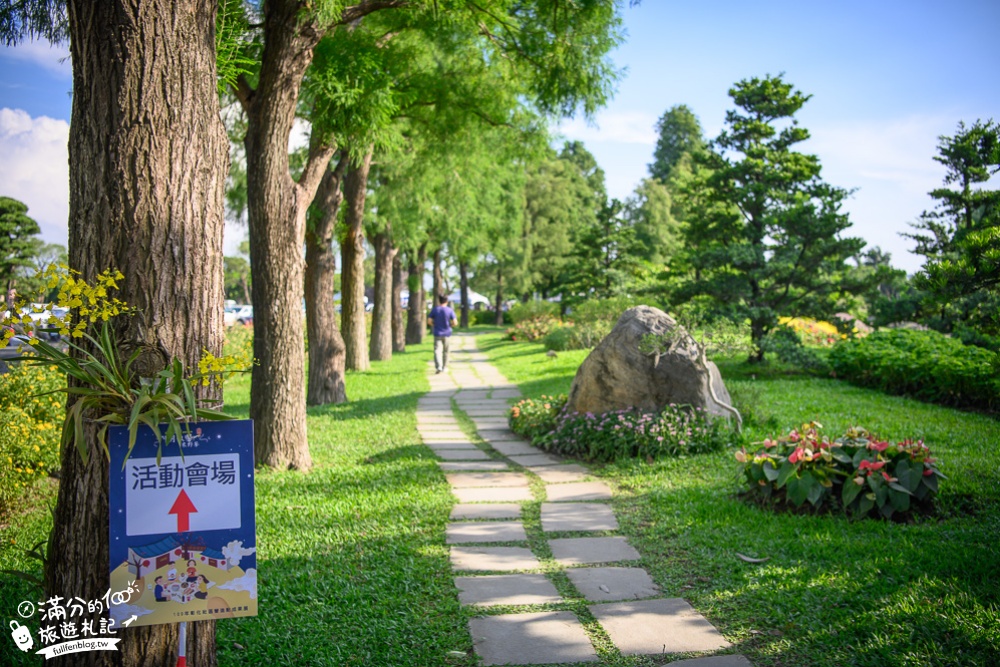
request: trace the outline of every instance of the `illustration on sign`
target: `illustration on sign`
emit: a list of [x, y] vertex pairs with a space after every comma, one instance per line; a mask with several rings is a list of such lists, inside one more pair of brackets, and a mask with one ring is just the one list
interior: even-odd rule
[[163, 447], [158, 465], [156, 437], [148, 427], [141, 428], [131, 455], [126, 459], [129, 435], [123, 426], [109, 430], [111, 588], [130, 586], [138, 592], [121, 604], [111, 605], [111, 615], [120, 623], [132, 619], [135, 626], [257, 615], [256, 546], [254, 505], [252, 424], [251, 420], [195, 423], [179, 448], [175, 440]]

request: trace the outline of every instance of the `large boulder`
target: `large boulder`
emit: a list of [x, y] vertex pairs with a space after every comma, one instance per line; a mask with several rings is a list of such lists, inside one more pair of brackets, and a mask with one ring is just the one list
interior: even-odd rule
[[[734, 416], [729, 408], [730, 398], [715, 364], [701, 360], [698, 345], [670, 316], [658, 309], [647, 306], [639, 306], [626, 310], [611, 332], [588, 356], [578, 370], [571, 387], [567, 407], [571, 411], [597, 414], [635, 407], [653, 412], [670, 403], [683, 404], [704, 408], [709, 414], [726, 417]], [[679, 339], [670, 350], [658, 356], [639, 352], [642, 339], [645, 334], [663, 334], [678, 329]], [[717, 399], [713, 397], [708, 384], [712, 383]]]

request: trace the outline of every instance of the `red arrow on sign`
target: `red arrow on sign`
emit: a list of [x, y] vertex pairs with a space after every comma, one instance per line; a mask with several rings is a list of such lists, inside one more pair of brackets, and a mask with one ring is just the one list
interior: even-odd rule
[[186, 491], [182, 489], [179, 494], [168, 513], [177, 515], [177, 532], [185, 532], [189, 531], [189, 514], [198, 512], [190, 499], [186, 493]]

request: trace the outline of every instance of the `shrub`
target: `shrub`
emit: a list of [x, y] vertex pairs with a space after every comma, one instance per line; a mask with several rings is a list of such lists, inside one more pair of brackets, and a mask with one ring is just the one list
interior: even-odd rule
[[889, 393], [907, 395], [923, 400], [958, 407], [1000, 410], [1000, 355], [982, 348], [967, 346], [958, 341], [933, 331], [892, 330], [876, 332], [863, 339], [840, 342], [830, 353], [829, 362], [838, 376], [858, 385], [875, 388]]
[[610, 333], [614, 323], [607, 321], [596, 321], [594, 322], [584, 322], [556, 327], [545, 336], [542, 342], [546, 349], [558, 351], [585, 349], [590, 349], [594, 347]]
[[615, 297], [604, 299], [594, 299], [580, 302], [574, 306], [568, 318], [578, 325], [599, 322], [609, 322], [608, 332], [626, 310], [640, 304], [632, 297]]
[[[485, 310], [470, 310], [470, 326], [484, 325], [495, 326], [496, 324], [496, 315], [495, 311]], [[503, 313], [503, 324], [510, 324], [510, 319], [507, 313]]]
[[779, 325], [790, 329], [798, 334], [803, 344], [820, 347], [829, 347], [847, 336], [839, 331], [836, 325], [825, 321], [818, 321], [812, 318], [798, 317], [792, 318], [783, 316], [779, 321]]
[[552, 432], [555, 428], [557, 417], [567, 402], [567, 396], [563, 394], [558, 396], [542, 396], [537, 399], [526, 398], [520, 401], [511, 408], [509, 422], [511, 429], [516, 433], [534, 441]]
[[506, 331], [506, 336], [509, 340], [516, 341], [534, 341], [543, 338], [554, 329], [560, 326], [560, 321], [554, 317], [548, 316], [539, 316], [535, 318], [519, 322], [513, 327]]
[[511, 321], [516, 325], [522, 322], [535, 319], [553, 319], [558, 318], [559, 312], [559, 308], [558, 304], [546, 301], [530, 301], [514, 305], [507, 313]]
[[708, 452], [720, 449], [730, 441], [731, 431], [724, 420], [710, 418], [703, 409], [671, 404], [658, 412], [647, 412], [637, 409], [622, 410], [599, 415], [588, 413], [561, 413], [556, 420], [555, 429], [547, 435], [533, 439], [534, 443], [547, 450], [592, 461], [612, 461], [620, 458], [633, 457], [650, 459], [666, 455], [673, 456]]
[[0, 413], [0, 516], [10, 510], [20, 494], [38, 479], [58, 470], [60, 463], [60, 438], [62, 421], [64, 414], [64, 398], [60, 395], [38, 395], [62, 387], [66, 381], [59, 373], [46, 366], [30, 366], [23, 364], [12, 364], [8, 373], [0, 376], [0, 405], [5, 406]]
[[765, 352], [773, 353], [779, 360], [798, 367], [807, 372], [825, 375], [829, 373], [830, 369], [829, 365], [815, 348], [805, 346], [799, 333], [786, 326], [779, 326], [768, 334], [761, 343]]
[[743, 448], [734, 455], [742, 465], [751, 494], [773, 503], [784, 502], [800, 508], [807, 502], [815, 509], [838, 509], [854, 516], [892, 516], [909, 512], [916, 506], [928, 508], [938, 490], [938, 479], [944, 477], [937, 468], [928, 447], [921, 441], [906, 440], [895, 444], [882, 440], [862, 428], [852, 428], [835, 441], [819, 435], [820, 425], [813, 421], [781, 438], [764, 440], [760, 449], [752, 453]]

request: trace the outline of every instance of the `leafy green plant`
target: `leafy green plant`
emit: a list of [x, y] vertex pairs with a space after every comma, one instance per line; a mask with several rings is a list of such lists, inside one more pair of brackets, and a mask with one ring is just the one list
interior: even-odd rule
[[560, 322], [557, 318], [546, 315], [541, 315], [530, 319], [522, 320], [507, 330], [506, 336], [509, 340], [516, 341], [535, 341], [543, 338], [556, 328], [560, 326]]
[[[133, 449], [139, 426], [148, 425], [156, 435], [161, 447], [170, 440], [180, 442], [191, 419], [216, 420], [232, 418], [224, 413], [206, 407], [196, 398], [194, 386], [199, 383], [207, 386], [215, 378], [224, 378], [228, 368], [240, 362], [235, 356], [219, 358], [207, 352], [199, 362], [199, 372], [187, 376], [181, 360], [177, 359], [151, 377], [141, 377], [136, 365], [141, 349], [124, 359], [110, 325], [117, 316], [131, 312], [126, 304], [108, 294], [123, 277], [119, 272], [105, 271], [92, 286], [66, 267], [49, 267], [43, 274], [49, 289], [58, 289], [59, 305], [74, 310], [76, 317], [50, 318], [50, 322], [73, 340], [83, 339], [86, 345], [69, 342], [66, 350], [40, 338], [31, 338], [27, 350], [14, 360], [26, 365], [55, 368], [67, 381], [67, 385], [37, 393], [42, 397], [62, 392], [71, 396], [62, 425], [62, 447], [72, 443], [85, 462], [90, 456], [85, 435], [85, 422], [98, 424], [98, 441], [108, 456], [106, 434], [109, 425], [126, 425], [129, 435], [128, 456]], [[3, 324], [19, 322], [29, 331], [34, 326], [24, 303], [20, 301], [6, 317]], [[101, 325], [95, 337], [86, 331], [99, 320]], [[6, 345], [12, 335], [5, 333], [0, 345]]]
[[537, 319], [557, 319], [559, 314], [559, 308], [557, 304], [546, 301], [529, 301], [514, 305], [507, 314], [512, 322], [516, 325], [526, 321]]
[[964, 345], [959, 341], [933, 331], [892, 330], [876, 332], [863, 339], [844, 341], [836, 345], [829, 354], [829, 362], [837, 376], [857, 385], [875, 388], [890, 393], [912, 396], [921, 400], [957, 407], [1000, 410], [1000, 355], [982, 348]]
[[601, 320], [590, 322], [583, 322], [556, 327], [543, 338], [542, 343], [546, 349], [557, 351], [590, 349], [596, 346], [609, 334], [613, 327], [613, 322]]
[[591, 413], [568, 413], [564, 411], [557, 417], [554, 429], [549, 434], [533, 438], [533, 443], [547, 450], [592, 461], [611, 461], [626, 458], [654, 459], [658, 457], [705, 453], [721, 449], [735, 437], [725, 420], [712, 419], [702, 408], [671, 404], [656, 412], [648, 412], [637, 409], [621, 410], [598, 415]]
[[887, 518], [909, 512], [914, 506], [929, 507], [938, 489], [938, 480], [944, 477], [938, 469], [928, 447], [921, 441], [905, 440], [894, 444], [880, 439], [863, 428], [851, 428], [841, 437], [834, 440], [821, 436], [819, 423], [811, 422], [789, 432], [786, 436], [764, 440], [760, 449], [749, 453], [744, 447], [735, 454], [752, 493], [770, 502], [785, 502], [799, 508], [807, 502], [814, 508], [840, 509], [854, 516], [880, 515]]
[[823, 375], [829, 374], [830, 368], [825, 359], [812, 347], [805, 346], [799, 333], [785, 325], [779, 325], [764, 338], [761, 344], [765, 352], [773, 353], [779, 360], [798, 367], [807, 372]]
[[556, 396], [550, 396], [542, 395], [539, 399], [529, 398], [522, 399], [511, 408], [509, 415], [509, 423], [512, 430], [516, 433], [534, 441], [550, 433], [555, 429], [557, 417], [564, 407], [567, 401], [567, 396], [564, 394]]

